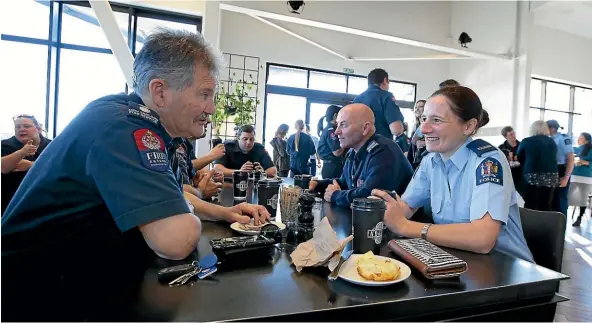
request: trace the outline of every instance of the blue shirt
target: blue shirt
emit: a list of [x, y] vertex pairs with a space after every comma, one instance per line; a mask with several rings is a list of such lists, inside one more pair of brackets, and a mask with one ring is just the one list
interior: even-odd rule
[[344, 159], [344, 157], [334, 155], [333, 152], [339, 150], [341, 147], [337, 135], [335, 135], [335, 130], [333, 125], [329, 123], [323, 130], [320, 139], [319, 138], [318, 151], [319, 157], [324, 161], [329, 161], [342, 162]]
[[393, 94], [388, 91], [382, 90], [378, 85], [370, 85], [367, 90], [354, 98], [354, 103], [362, 103], [368, 106], [374, 112], [376, 133], [387, 138], [393, 138], [393, 135], [390, 130], [389, 125], [394, 122], [399, 121], [403, 124], [404, 118], [399, 108], [395, 101]]
[[592, 149], [589, 149], [589, 150], [586, 155], [583, 155], [583, 150], [585, 146], [583, 145], [576, 148], [575, 151], [578, 157], [583, 160], [590, 162], [591, 164], [588, 165], [576, 166], [574, 168], [572, 175], [588, 177], [592, 177]]
[[[366, 142], [357, 153], [352, 148], [348, 153], [342, 176], [337, 181], [341, 187], [341, 191], [335, 191], [332, 195], [331, 202], [338, 205], [349, 207], [353, 199], [357, 198], [370, 196], [372, 189], [379, 189], [394, 190], [399, 194], [405, 190], [412, 176], [413, 172], [411, 166], [396, 143], [394, 141], [379, 135], [373, 135]], [[333, 180], [328, 180], [330, 184]], [[325, 180], [323, 184], [328, 184]]]
[[[466, 223], [480, 219], [488, 212], [493, 219], [502, 223], [494, 249], [504, 252], [534, 263], [533, 258], [527, 245], [523, 234], [517, 201], [517, 196], [512, 179], [510, 168], [506, 158], [501, 151], [481, 140], [474, 141], [470, 137], [447, 161], [443, 160], [439, 153], [431, 153], [424, 157], [402, 198], [411, 208], [418, 208], [429, 202], [431, 205], [434, 223], [439, 224]], [[480, 157], [475, 151], [485, 151]]]
[[558, 164], [563, 166], [566, 162], [566, 155], [569, 153], [574, 153], [571, 140], [567, 135], [557, 132], [556, 134], [551, 136], [557, 146], [557, 155], [556, 159]]
[[114, 251], [121, 252], [132, 242], [125, 238], [133, 236], [134, 245], [146, 247], [137, 226], [190, 211], [171, 169], [166, 150], [172, 139], [160, 123], [158, 114], [144, 106], [139, 96], [122, 94], [104, 97], [92, 102], [75, 117], [59, 136], [53, 140], [29, 171], [2, 218], [2, 256], [30, 252], [73, 258], [89, 254], [111, 256]]
[[[319, 138], [316, 137], [311, 135], [312, 136], [310, 136], [312, 140], [316, 151], [318, 150]], [[314, 160], [316, 159], [316, 154], [311, 154], [310, 158]]]
[[517, 156], [519, 161], [523, 167], [523, 174], [546, 173], [557, 173], [558, 171], [556, 158], [558, 149], [553, 139], [545, 135], [536, 135], [524, 139], [518, 147]]
[[310, 156], [316, 153], [316, 150], [313, 141], [309, 135], [301, 131], [299, 140], [298, 151], [296, 151], [296, 141], [295, 143], [296, 133], [290, 136], [287, 141], [287, 150], [290, 156], [290, 167], [296, 169], [303, 168], [307, 168], [310, 158]]

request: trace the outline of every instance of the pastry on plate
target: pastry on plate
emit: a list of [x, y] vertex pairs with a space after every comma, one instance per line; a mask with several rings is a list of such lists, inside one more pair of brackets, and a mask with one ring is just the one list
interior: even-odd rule
[[400, 274], [400, 268], [393, 259], [388, 259], [375, 257], [371, 251], [368, 252], [357, 259], [357, 268], [358, 274], [366, 280], [375, 281], [391, 281], [396, 279]]

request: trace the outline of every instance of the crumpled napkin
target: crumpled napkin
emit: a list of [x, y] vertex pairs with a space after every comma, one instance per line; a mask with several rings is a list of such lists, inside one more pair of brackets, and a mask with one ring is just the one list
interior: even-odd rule
[[312, 239], [298, 245], [296, 249], [290, 254], [291, 260], [299, 273], [305, 267], [309, 267], [328, 266], [330, 271], [336, 268], [339, 262], [341, 253], [344, 248], [353, 238], [352, 234], [345, 239], [339, 240], [336, 233], [332, 228], [326, 216], [314, 231]]

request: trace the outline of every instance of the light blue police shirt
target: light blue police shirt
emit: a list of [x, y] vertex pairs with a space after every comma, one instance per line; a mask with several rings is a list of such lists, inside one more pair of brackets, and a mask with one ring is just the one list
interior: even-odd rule
[[557, 132], [556, 134], [551, 136], [557, 146], [557, 155], [556, 159], [558, 165], [564, 165], [566, 162], [566, 155], [569, 153], [574, 153], [574, 148], [573, 150], [571, 139], [567, 135]]
[[[488, 211], [492, 218], [502, 223], [494, 249], [498, 250], [534, 263], [533, 257], [526, 243], [522, 229], [517, 201], [517, 197], [509, 165], [504, 155], [500, 150], [481, 140], [477, 140], [471, 145], [467, 147], [474, 140], [470, 137], [445, 163], [439, 153], [431, 153], [424, 157], [421, 164], [402, 197], [405, 202], [412, 208], [421, 207], [430, 201], [435, 224], [469, 223], [474, 220], [481, 219]], [[475, 151], [485, 151], [480, 157]]]

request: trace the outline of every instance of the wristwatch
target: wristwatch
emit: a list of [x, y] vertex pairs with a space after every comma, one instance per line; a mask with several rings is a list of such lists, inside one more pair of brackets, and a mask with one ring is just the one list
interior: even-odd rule
[[427, 240], [427, 234], [429, 229], [432, 224], [428, 224], [430, 223], [424, 225], [421, 231], [421, 239], [428, 241]]

